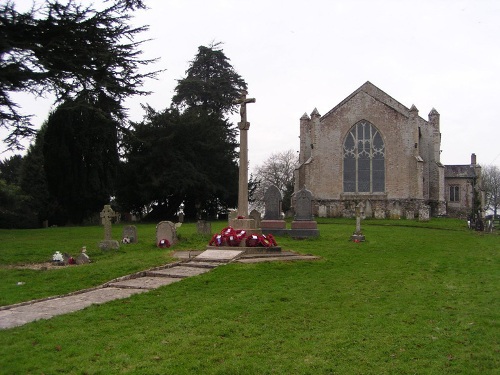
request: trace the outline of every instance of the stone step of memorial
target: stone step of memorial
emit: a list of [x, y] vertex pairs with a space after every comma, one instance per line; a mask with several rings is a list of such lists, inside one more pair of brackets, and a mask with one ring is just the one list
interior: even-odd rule
[[199, 275], [210, 271], [210, 268], [190, 267], [183, 265], [179, 266], [157, 270], [151, 271], [147, 271], [146, 274], [147, 276], [156, 277], [183, 278]]
[[145, 289], [149, 290], [154, 289], [180, 281], [181, 279], [177, 277], [165, 277], [147, 276], [143, 276], [145, 277], [140, 277], [123, 280], [110, 283], [106, 286], [109, 287], [127, 289]]
[[209, 246], [206, 250], [194, 258], [195, 261], [213, 262], [222, 263], [227, 263], [234, 260], [239, 258], [245, 251], [240, 248], [225, 248], [223, 249], [215, 247], [213, 248]]
[[189, 262], [183, 263], [183, 265], [187, 267], [204, 268], [212, 269], [217, 267], [220, 265], [227, 264], [224, 262], [208, 262], [201, 260], [193, 259]]
[[249, 254], [256, 253], [254, 254], [273, 253], [277, 253], [281, 252], [281, 247], [279, 246], [265, 247], [260, 246], [256, 247], [245, 247], [241, 246], [237, 247], [223, 246], [218, 247], [214, 246], [207, 246], [206, 250], [223, 251], [240, 251], [244, 254]]
[[280, 256], [273, 255], [269, 256], [247, 257], [243, 257], [237, 260], [238, 263], [248, 263], [246, 264], [255, 263], [267, 262], [282, 261], [286, 261], [309, 260], [316, 260], [321, 258], [316, 256], [306, 255], [288, 255]]

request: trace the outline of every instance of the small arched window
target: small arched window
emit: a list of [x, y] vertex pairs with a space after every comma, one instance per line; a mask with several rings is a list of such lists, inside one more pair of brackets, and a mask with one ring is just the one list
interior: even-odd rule
[[385, 191], [385, 146], [381, 135], [377, 128], [367, 121], [363, 120], [353, 126], [350, 130], [345, 139], [343, 149], [343, 180], [344, 192], [361, 193], [377, 193]]

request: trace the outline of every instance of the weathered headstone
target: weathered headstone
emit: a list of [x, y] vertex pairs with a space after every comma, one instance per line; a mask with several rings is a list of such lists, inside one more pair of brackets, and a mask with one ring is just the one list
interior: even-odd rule
[[124, 239], [128, 238], [130, 244], [131, 243], [137, 243], [138, 241], [137, 234], [137, 230], [136, 226], [132, 225], [128, 225], [124, 227], [123, 226], [122, 239]]
[[319, 235], [316, 221], [313, 220], [312, 209], [312, 193], [304, 187], [295, 194], [295, 216], [294, 220], [291, 224], [291, 229], [289, 233], [291, 237], [298, 238], [314, 237]]
[[77, 265], [86, 264], [90, 263], [90, 259], [88, 255], [85, 253], [80, 253], [76, 260], [75, 260]]
[[363, 202], [360, 202], [356, 207], [356, 229], [352, 236], [351, 237], [351, 241], [358, 242], [360, 242], [365, 241], [365, 237], [362, 232], [361, 227], [361, 220], [365, 213], [364, 210], [365, 206]]
[[419, 221], [429, 221], [430, 219], [430, 206], [426, 205], [424, 205], [420, 207], [419, 212]]
[[267, 234], [269, 233], [275, 235], [283, 235], [287, 233], [286, 226], [286, 222], [282, 218], [282, 196], [280, 191], [275, 185], [271, 185], [266, 191], [264, 197], [265, 211], [264, 220], [262, 220], [261, 225], [263, 233]]
[[385, 219], [386, 217], [386, 215], [385, 210], [379, 207], [378, 207], [375, 209], [374, 216], [376, 219]]
[[211, 224], [209, 221], [203, 220], [198, 220], [196, 225], [198, 234], [207, 235], [211, 235], [212, 233], [211, 228]]
[[156, 241], [157, 247], [161, 240], [167, 240], [170, 245], [176, 244], [177, 240], [176, 228], [174, 223], [170, 221], [162, 221], [156, 225]]
[[406, 213], [406, 219], [409, 220], [413, 220], [415, 217], [415, 212], [412, 210], [407, 210]]
[[264, 220], [278, 220], [282, 219], [281, 214], [282, 196], [280, 190], [274, 185], [269, 186], [264, 195], [265, 213]]
[[261, 226], [261, 213], [255, 209], [251, 211], [249, 215], [249, 218], [253, 219], [255, 222], [255, 226], [256, 228], [260, 228]]
[[298, 192], [295, 197], [295, 221], [306, 221], [313, 220], [312, 211], [312, 193], [304, 187], [303, 189]]
[[102, 250], [118, 249], [119, 245], [118, 241], [112, 239], [111, 231], [112, 227], [112, 220], [115, 216], [115, 212], [112, 209], [110, 205], [105, 205], [103, 209], [100, 214], [101, 221], [104, 226], [104, 240], [99, 243], [99, 248]]

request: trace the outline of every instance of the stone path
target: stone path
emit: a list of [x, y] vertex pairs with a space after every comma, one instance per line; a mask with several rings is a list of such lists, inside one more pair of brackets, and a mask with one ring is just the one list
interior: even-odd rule
[[0, 307], [0, 329], [8, 329], [41, 319], [49, 319], [54, 316], [68, 313], [83, 309], [94, 304], [102, 304], [113, 300], [127, 298], [135, 294], [141, 293], [180, 281], [184, 278], [203, 274], [218, 266], [232, 262], [251, 263], [275, 261], [306, 260], [318, 259], [318, 257], [305, 255], [299, 255], [289, 252], [262, 254], [246, 254], [242, 251], [232, 250], [207, 250], [205, 251], [189, 251], [177, 252], [173, 255], [180, 258], [179, 262], [115, 279], [99, 287], [73, 293], [68, 295], [49, 298], [42, 300], [31, 301], [9, 306]]

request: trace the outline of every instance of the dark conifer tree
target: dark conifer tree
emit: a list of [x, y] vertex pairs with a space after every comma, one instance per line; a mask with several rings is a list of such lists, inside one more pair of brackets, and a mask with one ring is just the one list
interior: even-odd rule
[[58, 0], [49, 0], [25, 13], [20, 13], [16, 10], [14, 2], [8, 1], [0, 6], [0, 128], [9, 129], [10, 135], [3, 141], [11, 148], [21, 147], [19, 141], [20, 137], [32, 135], [34, 131], [30, 122], [30, 116], [20, 113], [20, 104], [14, 101], [11, 94], [17, 92], [27, 92], [38, 96], [47, 93], [54, 94], [58, 103], [63, 103], [78, 96], [83, 92], [96, 99], [104, 95], [115, 102], [112, 115], [120, 121], [124, 116], [122, 101], [131, 95], [148, 94], [142, 89], [145, 78], [155, 77], [157, 72], [143, 72], [138, 69], [154, 61], [140, 58], [142, 41], [133, 41], [136, 36], [147, 29], [146, 26], [134, 28], [129, 25], [132, 10], [145, 7], [142, 0], [114, 0], [103, 10], [96, 10], [90, 6], [81, 5], [73, 0], [62, 2]]
[[49, 117], [44, 137], [43, 153], [44, 157], [44, 165], [49, 191], [66, 211], [68, 219], [75, 224], [79, 224], [89, 215], [100, 210], [104, 204], [109, 202], [112, 195], [118, 162], [117, 140], [117, 125], [111, 114], [114, 102], [109, 103], [107, 96], [95, 101], [91, 98], [82, 96], [74, 100], [68, 100], [57, 108]]

